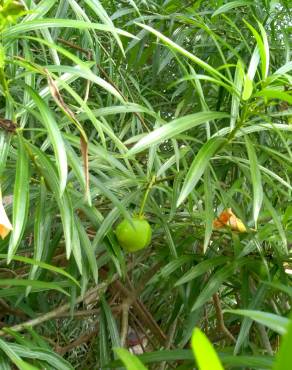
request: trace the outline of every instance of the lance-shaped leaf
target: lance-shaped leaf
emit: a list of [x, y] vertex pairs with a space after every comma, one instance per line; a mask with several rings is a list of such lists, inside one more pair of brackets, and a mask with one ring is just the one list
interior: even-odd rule
[[239, 310], [226, 310], [226, 312], [229, 312], [234, 314], [239, 315], [245, 316], [261, 324], [266, 326], [271, 329], [282, 335], [282, 334], [286, 334], [289, 323], [289, 319], [278, 315], [267, 312], [265, 312], [254, 310], [243, 310], [237, 309]]
[[193, 353], [197, 363], [199, 370], [224, 370], [222, 365], [216, 352], [211, 343], [204, 333], [198, 328], [195, 328], [193, 332], [191, 341]]
[[56, 121], [51, 111], [48, 107], [46, 103], [42, 100], [38, 93], [31, 88], [27, 87], [30, 94], [36, 105], [39, 109], [42, 119], [42, 123], [46, 129], [48, 133], [49, 138], [54, 150], [56, 157], [56, 162], [58, 170], [59, 176], [59, 183], [60, 195], [62, 195], [66, 186], [67, 178], [67, 158], [66, 154], [65, 145], [60, 131]]
[[194, 188], [200, 179], [203, 174], [209, 163], [210, 159], [222, 145], [228, 141], [224, 138], [218, 136], [217, 138], [213, 138], [203, 145], [196, 156], [188, 172], [184, 183], [179, 197], [177, 203], [178, 207], [186, 198]]
[[18, 138], [18, 148], [17, 157], [16, 174], [14, 187], [13, 200], [13, 230], [10, 241], [8, 252], [8, 263], [11, 261], [12, 257], [15, 253], [19, 245], [25, 228], [27, 216], [29, 195], [29, 173], [28, 156], [23, 144], [23, 140], [20, 135]]
[[44, 178], [47, 184], [54, 195], [58, 205], [63, 226], [65, 240], [66, 246], [66, 252], [67, 258], [69, 258], [72, 250], [73, 225], [74, 225], [73, 215], [73, 211], [71, 199], [68, 193], [66, 188], [63, 195], [63, 196], [59, 198], [59, 185], [57, 173], [56, 169], [54, 165], [47, 155], [46, 155], [35, 146], [27, 142], [26, 143], [31, 151], [36, 165], [40, 171]]
[[209, 112], [201, 112], [185, 116], [174, 120], [158, 128], [150, 133], [144, 137], [137, 143], [134, 146], [128, 153], [127, 156], [131, 156], [148, 148], [156, 144], [161, 143], [166, 140], [170, 139], [177, 135], [181, 134], [183, 132], [191, 129], [203, 123], [214, 120], [228, 117], [228, 113], [214, 112]]
[[250, 171], [253, 189], [253, 216], [255, 224], [255, 226], [257, 225], [257, 221], [260, 210], [262, 205], [263, 197], [263, 192], [261, 176], [260, 168], [259, 167], [256, 153], [253, 145], [246, 135], [245, 139], [250, 165]]
[[115, 351], [115, 352], [121, 360], [128, 370], [138, 370], [136, 369], [143, 370], [147, 370], [147, 369], [139, 359], [139, 358], [127, 351], [126, 349], [122, 348], [117, 348], [113, 350]]

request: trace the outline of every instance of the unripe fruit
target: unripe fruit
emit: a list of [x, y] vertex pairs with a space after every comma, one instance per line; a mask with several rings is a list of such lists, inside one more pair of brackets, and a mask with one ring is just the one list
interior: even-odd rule
[[142, 249], [148, 246], [151, 240], [152, 232], [150, 225], [147, 220], [145, 220], [142, 216], [132, 217], [132, 225], [129, 220], [125, 219], [117, 226], [116, 231], [116, 236], [121, 247], [128, 252], [134, 252]]

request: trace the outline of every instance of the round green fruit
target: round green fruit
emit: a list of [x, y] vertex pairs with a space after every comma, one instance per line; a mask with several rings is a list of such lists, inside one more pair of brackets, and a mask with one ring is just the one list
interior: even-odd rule
[[134, 217], [130, 220], [132, 220], [132, 225], [129, 220], [125, 219], [117, 226], [116, 231], [116, 236], [121, 247], [125, 249], [128, 252], [134, 252], [142, 249], [148, 246], [151, 240], [152, 232], [150, 225], [143, 217]]

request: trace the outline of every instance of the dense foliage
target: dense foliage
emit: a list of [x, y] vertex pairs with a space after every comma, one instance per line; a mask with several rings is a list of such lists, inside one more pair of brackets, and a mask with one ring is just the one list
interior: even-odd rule
[[[170, 369], [190, 369], [197, 365], [202, 370], [228, 369], [289, 369], [292, 361], [290, 311], [291, 307], [292, 175], [291, 68], [289, 39], [291, 16], [287, 1], [262, 0], [244, 1], [131, 0], [127, 1], [87, 0], [0, 0], [0, 234], [3, 239], [0, 243], [0, 369], [101, 369], [121, 367], [120, 359], [130, 369]], [[119, 245], [115, 233], [116, 225], [125, 218], [129, 224], [134, 214], [143, 214], [153, 228], [151, 245], [134, 253], [128, 253]], [[143, 354], [136, 359], [121, 347]], [[286, 332], [279, 356], [275, 356]]]

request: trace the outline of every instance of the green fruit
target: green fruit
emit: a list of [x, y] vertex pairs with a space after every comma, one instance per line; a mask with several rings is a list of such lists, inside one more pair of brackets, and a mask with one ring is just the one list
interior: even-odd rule
[[116, 235], [119, 243], [122, 248], [129, 252], [134, 252], [142, 249], [148, 246], [151, 240], [152, 232], [150, 225], [143, 217], [134, 217], [130, 220], [132, 220], [132, 225], [129, 220], [125, 219], [117, 226], [116, 231]]

